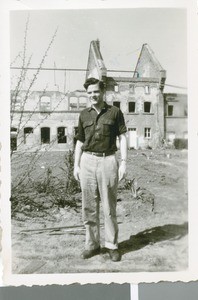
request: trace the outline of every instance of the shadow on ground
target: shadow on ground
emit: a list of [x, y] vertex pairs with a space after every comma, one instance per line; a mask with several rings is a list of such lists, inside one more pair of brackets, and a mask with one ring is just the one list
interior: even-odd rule
[[184, 223], [179, 225], [173, 224], [169, 224], [162, 226], [155, 227], [150, 229], [147, 229], [135, 235], [131, 235], [129, 239], [121, 242], [120, 244], [119, 242], [119, 247], [121, 254], [126, 254], [126, 253], [138, 250], [148, 245], [151, 245], [156, 243], [168, 240], [178, 240], [184, 236], [187, 235], [188, 231], [188, 223], [186, 222]]

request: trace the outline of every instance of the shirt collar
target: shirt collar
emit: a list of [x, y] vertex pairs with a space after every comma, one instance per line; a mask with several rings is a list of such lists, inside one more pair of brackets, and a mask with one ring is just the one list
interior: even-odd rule
[[[102, 110], [104, 110], [108, 108], [108, 106], [106, 102], [104, 100]], [[92, 109], [94, 109], [92, 106], [88, 108], [89, 113]]]

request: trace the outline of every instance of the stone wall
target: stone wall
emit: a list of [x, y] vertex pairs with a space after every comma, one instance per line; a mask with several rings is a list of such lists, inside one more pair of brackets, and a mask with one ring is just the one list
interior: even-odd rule
[[[107, 82], [107, 86], [106, 99], [107, 103], [112, 105], [116, 102], [120, 103], [120, 107], [124, 115], [127, 127], [129, 131], [132, 129], [136, 131], [136, 148], [147, 148], [145, 147], [157, 148], [164, 136], [164, 103], [163, 96], [159, 88], [158, 81], [153, 79], [130, 79], [126, 80], [126, 78], [123, 80], [119, 78], [110, 78]], [[151, 104], [150, 112], [144, 112], [144, 102], [150, 102]], [[129, 102], [135, 102], [135, 111], [130, 113], [129, 109]], [[150, 128], [151, 132], [151, 137], [145, 137], [145, 128]], [[116, 85], [116, 91], [114, 90]]]

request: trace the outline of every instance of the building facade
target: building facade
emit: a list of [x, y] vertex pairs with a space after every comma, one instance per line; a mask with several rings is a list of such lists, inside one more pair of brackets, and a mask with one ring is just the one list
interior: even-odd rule
[[188, 139], [188, 130], [187, 132], [188, 124], [188, 116], [187, 99], [186, 95], [182, 94], [170, 93], [165, 93], [164, 95], [165, 115], [164, 119], [165, 123], [165, 139], [169, 142], [173, 142], [175, 138], [184, 139]]
[[[24, 151], [49, 150], [63, 151], [73, 149], [75, 142], [75, 136], [78, 124], [79, 111], [86, 107], [87, 107], [87, 99], [85, 91], [77, 91], [65, 94], [59, 92], [49, 91], [44, 93], [40, 91], [35, 91], [26, 96], [27, 91], [21, 91], [17, 97], [17, 101], [15, 101], [16, 97], [13, 93], [12, 97], [15, 99], [12, 101], [11, 116], [11, 146], [12, 150]], [[24, 104], [23, 99], [26, 99]]]
[[[161, 145], [163, 138], [171, 142], [176, 138], [182, 138], [187, 139], [187, 96], [183, 94], [167, 94], [163, 92], [166, 79], [166, 72], [161, 66], [150, 47], [146, 44], [143, 44], [135, 70], [125, 76], [111, 75], [106, 68], [100, 50], [100, 44], [98, 40], [91, 42], [89, 51], [86, 78], [93, 77], [103, 80], [106, 86], [105, 100], [108, 104], [120, 107], [124, 114], [127, 128], [128, 147], [136, 149], [150, 148], [154, 149]], [[11, 147], [13, 151], [27, 151], [46, 150], [61, 151], [73, 149], [75, 144], [75, 135], [77, 131], [79, 112], [90, 105], [87, 98], [85, 90], [77, 90], [65, 94], [55, 91], [36, 91], [29, 93], [26, 91], [11, 92]]]

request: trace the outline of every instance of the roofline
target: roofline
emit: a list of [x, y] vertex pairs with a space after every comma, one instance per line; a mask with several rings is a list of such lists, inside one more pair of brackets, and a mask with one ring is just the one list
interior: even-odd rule
[[[101, 77], [107, 76], [107, 69], [104, 62], [99, 46], [99, 40], [92, 40], [90, 43], [88, 59], [87, 64], [86, 79], [88, 75], [90, 70], [88, 68], [90, 54], [92, 53], [95, 61], [95, 65], [97, 69], [98, 74], [102, 76]], [[102, 61], [102, 66], [100, 67], [97, 60], [99, 60], [98, 59]]]
[[[166, 70], [162, 67], [160, 63], [156, 57], [154, 52], [151, 48], [147, 43], [144, 43], [142, 46], [138, 59], [136, 64], [135, 71], [137, 73], [138, 73], [137, 71], [137, 67], [139, 63], [140, 59], [141, 56], [144, 48], [146, 47], [146, 48], [156, 64], [157, 64], [160, 72], [165, 72], [166, 74]], [[134, 76], [135, 78], [135, 73]]]
[[135, 69], [134, 78], [136, 73], [139, 74], [137, 71], [137, 68], [141, 55], [142, 54], [144, 45], [145, 45], [147, 44], [143, 44], [138, 58]]

